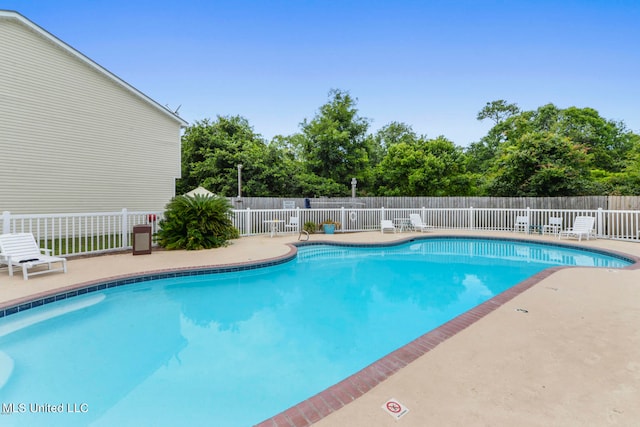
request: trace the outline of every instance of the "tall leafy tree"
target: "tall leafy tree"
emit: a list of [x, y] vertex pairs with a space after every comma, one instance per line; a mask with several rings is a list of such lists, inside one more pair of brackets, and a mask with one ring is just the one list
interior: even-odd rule
[[511, 104], [504, 100], [500, 99], [495, 101], [487, 102], [485, 106], [477, 113], [477, 120], [491, 119], [494, 123], [494, 125], [498, 125], [510, 117], [519, 114], [520, 110], [517, 104]]
[[495, 128], [500, 128], [506, 139], [512, 142], [531, 132], [550, 132], [562, 137], [566, 137], [575, 144], [583, 146], [590, 155], [589, 163], [590, 168], [616, 172], [621, 171], [624, 167], [625, 160], [633, 146], [632, 133], [627, 130], [623, 123], [607, 120], [600, 116], [597, 111], [591, 108], [582, 108], [572, 107], [561, 109], [552, 104], [546, 104], [533, 111], [524, 112], [507, 120]]
[[418, 139], [418, 135], [413, 130], [411, 126], [407, 124], [399, 122], [391, 122], [380, 129], [373, 135], [371, 137], [371, 153], [370, 157], [373, 165], [378, 164], [386, 154], [389, 147], [401, 142], [413, 143]]
[[626, 160], [634, 146], [632, 133], [628, 131], [623, 123], [604, 119], [597, 111], [591, 108], [582, 108], [570, 107], [561, 111], [556, 125], [558, 133], [567, 136], [573, 141], [586, 147], [591, 155], [591, 167], [595, 169], [601, 169], [613, 172], [621, 172], [625, 167]]
[[411, 126], [407, 124], [399, 122], [391, 122], [377, 131], [374, 138], [380, 146], [386, 149], [395, 144], [402, 142], [414, 143], [418, 139], [418, 135], [413, 130]]
[[570, 139], [551, 132], [532, 132], [522, 136], [512, 143], [504, 145], [496, 162], [492, 169], [494, 178], [489, 186], [489, 194], [497, 196], [513, 197], [522, 196], [566, 196], [586, 194], [589, 188], [588, 177], [588, 157], [583, 146], [573, 143]]
[[329, 178], [321, 177], [309, 172], [304, 161], [302, 160], [304, 143], [307, 140], [303, 134], [298, 133], [288, 136], [276, 136], [269, 145], [269, 148], [272, 152], [273, 157], [279, 160], [272, 162], [273, 168], [269, 173], [278, 175], [281, 180], [278, 189], [278, 194], [282, 196], [299, 197], [319, 197], [344, 196], [344, 185], [339, 184]]
[[[541, 196], [607, 193], [620, 190], [618, 178], [623, 174], [634, 144], [634, 134], [625, 129], [624, 124], [603, 119], [594, 109], [570, 107], [564, 110], [552, 104], [546, 104], [532, 111], [524, 111], [498, 121], [481, 142], [473, 145], [467, 151], [470, 160], [469, 169], [476, 172], [491, 170], [494, 181], [487, 185], [488, 194], [513, 195], [536, 195]], [[550, 162], [546, 155], [554, 150], [555, 154]], [[518, 168], [508, 166], [518, 163]], [[538, 165], [530, 169], [526, 165]], [[522, 162], [516, 162], [520, 155]], [[576, 163], [577, 158], [582, 159]], [[564, 169], [563, 164], [569, 169]]]
[[624, 164], [623, 170], [619, 172], [613, 172], [600, 169], [591, 169], [591, 176], [599, 194], [631, 195], [640, 196], [640, 135], [629, 132], [627, 136], [631, 147], [623, 160]]
[[343, 186], [347, 194], [351, 177], [359, 177], [363, 170], [368, 167], [368, 147], [366, 138], [368, 127], [368, 119], [359, 117], [355, 99], [347, 92], [339, 90], [332, 90], [329, 94], [330, 101], [322, 106], [314, 118], [310, 121], [304, 120], [301, 124], [302, 131], [305, 138], [302, 142], [302, 154], [309, 172], [319, 177], [330, 179]]
[[183, 193], [200, 185], [219, 195], [232, 196], [237, 193], [238, 164], [242, 165], [242, 181], [243, 195], [262, 196], [288, 195], [294, 192], [291, 178], [297, 170], [293, 154], [277, 144], [268, 145], [260, 135], [255, 133], [245, 118], [238, 116], [223, 117], [219, 115], [215, 121], [205, 120], [197, 122], [186, 130], [182, 140], [182, 153], [183, 175], [177, 186], [178, 192]]
[[376, 176], [379, 172], [379, 166], [387, 154], [389, 148], [401, 142], [406, 142], [412, 144], [416, 142], [418, 137], [410, 125], [399, 122], [392, 122], [379, 129], [374, 135], [368, 135], [367, 139], [369, 158], [369, 167], [364, 169], [359, 175], [359, 185], [358, 183], [359, 194], [370, 195], [374, 195], [379, 193], [377, 186], [380, 179]]
[[493, 126], [484, 137], [464, 151], [443, 137], [432, 139], [417, 135], [407, 123], [391, 122], [374, 134], [367, 134], [369, 121], [359, 116], [355, 100], [347, 91], [331, 90], [327, 104], [321, 106], [314, 118], [301, 122], [301, 132], [288, 136], [278, 136], [268, 143], [239, 115], [197, 122], [185, 131], [182, 149], [183, 178], [177, 182], [177, 193], [183, 193], [201, 185], [220, 195], [235, 196], [237, 187], [237, 165], [242, 164], [243, 196], [344, 196], [349, 194], [351, 178], [358, 178], [358, 195], [506, 195], [638, 194], [640, 137], [627, 129], [623, 123], [604, 119], [594, 109], [571, 107], [562, 109], [550, 103], [531, 111], [521, 111], [516, 105], [503, 100], [488, 102], [477, 114], [477, 120], [492, 120]]
[[500, 144], [506, 140], [508, 126], [505, 122], [519, 114], [520, 110], [516, 104], [511, 104], [503, 99], [489, 102], [478, 112], [476, 119], [480, 121], [488, 119], [493, 121], [494, 125], [489, 131], [480, 141], [472, 143], [466, 151], [468, 158], [468, 169], [473, 172], [480, 173], [486, 171], [497, 154]]
[[378, 168], [379, 186], [378, 191], [381, 195], [392, 196], [441, 196], [468, 195], [471, 191], [471, 180], [466, 173], [464, 153], [450, 141], [441, 136], [437, 138], [426, 140], [421, 138], [412, 140], [408, 138], [403, 141], [395, 143], [388, 148], [387, 153]]

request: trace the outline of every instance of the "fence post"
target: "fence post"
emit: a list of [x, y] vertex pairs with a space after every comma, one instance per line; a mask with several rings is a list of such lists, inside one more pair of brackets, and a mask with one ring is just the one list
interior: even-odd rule
[[474, 212], [473, 207], [469, 207], [469, 219], [468, 217], [469, 225], [469, 229], [473, 230], [475, 228], [474, 219]]
[[344, 230], [347, 225], [346, 218], [346, 213], [344, 205], [342, 208], [341, 206], [341, 221], [340, 221], [342, 226], [341, 228], [343, 233], [344, 231]]
[[603, 217], [604, 213], [602, 208], [598, 208], [597, 211], [597, 237], [599, 237], [603, 236], [604, 232], [603, 228], [604, 226], [604, 222]]
[[121, 236], [121, 244], [123, 249], [124, 249], [128, 248], [129, 244], [128, 221], [128, 213], [127, 208], [123, 208], [122, 211], [122, 218], [121, 225], [122, 223]]
[[247, 211], [245, 221], [245, 235], [250, 236], [251, 234], [251, 217], [250, 208], [247, 208], [246, 211]]
[[384, 220], [385, 220], [385, 208], [383, 207], [381, 207], [381, 218], [380, 216], [381, 221]]
[[9, 234], [10, 232], [10, 212], [8, 211], [4, 211], [2, 215], [3, 221], [3, 227], [2, 234]]

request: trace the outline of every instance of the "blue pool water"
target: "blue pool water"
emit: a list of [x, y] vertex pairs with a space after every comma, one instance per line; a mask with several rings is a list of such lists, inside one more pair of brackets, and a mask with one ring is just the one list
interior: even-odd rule
[[604, 255], [552, 246], [479, 239], [428, 239], [390, 247], [364, 248], [316, 245], [301, 247], [296, 260], [275, 266], [239, 272], [156, 280], [95, 292], [0, 318], [0, 402], [5, 414], [0, 416], [1, 426], [74, 425], [111, 426], [167, 425], [248, 426], [261, 421], [325, 389], [412, 340], [549, 266], [577, 265], [619, 268], [630, 262]]

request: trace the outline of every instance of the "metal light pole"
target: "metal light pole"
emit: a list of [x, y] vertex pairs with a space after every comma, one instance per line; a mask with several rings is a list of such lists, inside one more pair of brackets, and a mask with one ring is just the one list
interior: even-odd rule
[[352, 191], [352, 198], [355, 198], [356, 196], [356, 191], [357, 181], [355, 177], [351, 179]]
[[243, 166], [242, 164], [238, 164], [237, 166], [238, 170], [238, 198], [241, 198], [242, 185], [241, 176], [241, 171]]

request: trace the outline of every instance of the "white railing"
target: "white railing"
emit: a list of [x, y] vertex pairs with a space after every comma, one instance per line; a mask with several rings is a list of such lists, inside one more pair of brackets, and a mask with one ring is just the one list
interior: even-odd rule
[[[539, 232], [550, 223], [550, 218], [562, 218], [562, 230], [571, 227], [576, 216], [590, 215], [595, 218], [595, 234], [598, 238], [636, 241], [640, 241], [640, 210], [618, 210], [530, 209], [472, 208], [374, 208], [339, 208], [285, 209], [244, 209], [232, 211], [232, 222], [242, 236], [249, 236], [270, 234], [275, 227], [276, 232], [296, 234], [309, 223], [315, 227], [328, 220], [338, 223], [335, 233], [355, 232], [379, 230], [381, 220], [388, 219], [396, 222], [399, 226], [405, 225], [410, 214], [419, 214], [424, 223], [439, 229], [464, 230], [513, 231], [517, 217], [526, 217], [530, 232]], [[116, 212], [56, 214], [12, 214], [5, 211], [0, 217], [0, 229], [1, 233], [22, 232], [31, 232], [43, 248], [52, 249], [56, 255], [78, 255], [131, 249], [131, 237], [134, 225], [151, 224], [153, 234], [157, 231], [163, 212], [145, 211], [130, 212], [124, 209]], [[299, 218], [297, 226], [284, 227], [291, 223], [291, 217]]]
[[122, 209], [121, 211], [96, 213], [29, 214], [14, 214], [4, 211], [0, 217], [0, 230], [3, 234], [24, 232], [33, 234], [35, 238], [43, 248], [51, 249], [57, 255], [79, 255], [131, 249], [131, 237], [134, 226], [141, 224], [151, 225], [153, 234], [157, 231], [158, 222], [162, 217], [162, 212], [141, 212]]
[[[595, 218], [595, 235], [599, 238], [640, 241], [640, 211], [625, 210], [581, 209], [539, 209], [467, 208], [387, 208], [373, 209], [344, 208], [306, 209], [246, 209], [233, 211], [233, 223], [239, 230], [241, 236], [250, 236], [270, 233], [274, 220], [278, 221], [275, 226], [281, 232], [296, 232], [305, 227], [305, 223], [311, 223], [317, 227], [328, 219], [339, 224], [335, 232], [340, 233], [379, 230], [381, 220], [388, 219], [400, 224], [406, 223], [410, 214], [419, 214], [424, 223], [432, 226], [437, 229], [455, 229], [501, 231], [514, 231], [517, 217], [526, 217], [530, 232], [554, 231], [554, 228], [543, 228], [550, 223], [550, 218], [561, 219], [561, 229], [572, 227], [575, 216], [591, 216]], [[290, 217], [298, 217], [298, 228], [286, 228], [282, 225], [290, 223]]]

